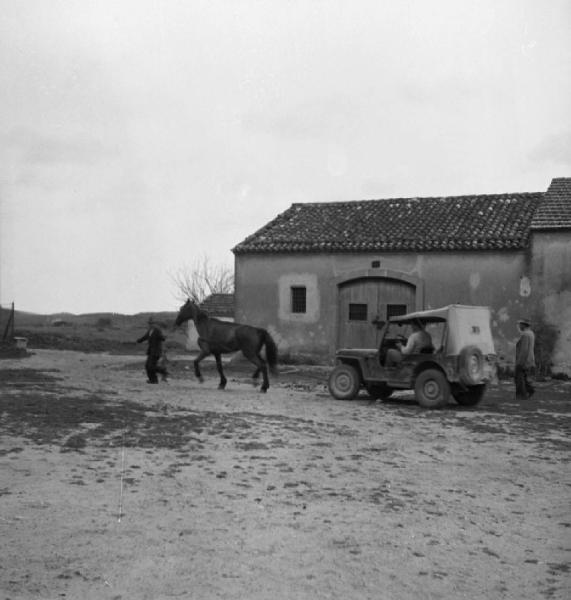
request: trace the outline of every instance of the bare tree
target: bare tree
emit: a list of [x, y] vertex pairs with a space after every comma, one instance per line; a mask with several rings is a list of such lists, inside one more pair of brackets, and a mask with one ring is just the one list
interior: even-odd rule
[[216, 293], [233, 293], [234, 289], [234, 274], [230, 267], [220, 264], [214, 265], [207, 256], [202, 256], [194, 261], [191, 265], [184, 265], [175, 272], [169, 275], [176, 288], [175, 296], [179, 300], [184, 301], [189, 298], [198, 304], [202, 303], [209, 295]]

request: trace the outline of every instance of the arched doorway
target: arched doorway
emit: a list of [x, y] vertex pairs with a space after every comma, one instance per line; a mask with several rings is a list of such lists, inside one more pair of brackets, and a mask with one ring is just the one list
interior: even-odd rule
[[379, 330], [372, 321], [386, 321], [389, 317], [417, 310], [422, 308], [422, 287], [421, 280], [396, 272], [371, 270], [347, 275], [337, 283], [338, 289], [338, 306], [337, 347], [354, 348], [373, 348], [377, 346]]

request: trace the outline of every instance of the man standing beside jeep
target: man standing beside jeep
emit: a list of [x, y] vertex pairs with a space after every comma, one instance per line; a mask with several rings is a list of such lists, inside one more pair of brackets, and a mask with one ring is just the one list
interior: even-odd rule
[[522, 319], [517, 322], [518, 329], [521, 334], [516, 344], [515, 359], [515, 376], [516, 400], [524, 400], [529, 398], [534, 394], [535, 390], [528, 380], [529, 371], [535, 367], [535, 359], [534, 355], [535, 337], [534, 333], [531, 329], [529, 320]]

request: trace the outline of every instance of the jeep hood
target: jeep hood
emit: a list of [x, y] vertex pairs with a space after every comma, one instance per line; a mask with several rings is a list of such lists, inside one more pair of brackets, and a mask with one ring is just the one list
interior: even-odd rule
[[373, 348], [343, 348], [338, 350], [337, 350], [335, 355], [338, 357], [341, 356], [348, 358], [364, 358], [373, 356], [377, 353], [377, 349]]

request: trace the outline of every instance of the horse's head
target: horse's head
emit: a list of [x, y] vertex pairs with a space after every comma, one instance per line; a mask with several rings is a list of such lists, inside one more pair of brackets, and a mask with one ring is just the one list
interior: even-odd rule
[[186, 303], [181, 307], [175, 321], [175, 326], [178, 326], [184, 322], [189, 320], [194, 319], [198, 311], [198, 307], [189, 298]]

